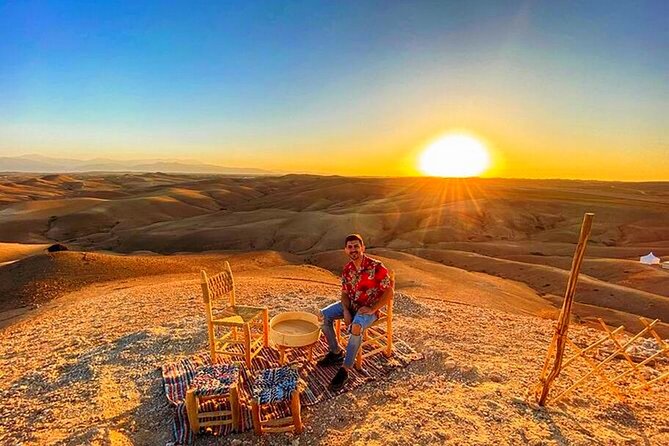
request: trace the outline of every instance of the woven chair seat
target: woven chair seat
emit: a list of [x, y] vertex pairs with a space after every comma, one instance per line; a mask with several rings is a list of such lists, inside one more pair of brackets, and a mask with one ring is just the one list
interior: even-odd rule
[[217, 325], [238, 326], [242, 326], [257, 317], [262, 315], [263, 310], [255, 307], [236, 306], [232, 307], [229, 307], [226, 311], [232, 314], [223, 315], [219, 315], [215, 318], [211, 322]]
[[239, 374], [239, 366], [235, 364], [215, 364], [200, 367], [197, 369], [194, 377], [189, 386], [194, 389], [195, 396], [211, 396], [228, 394], [232, 385], [238, 382]]
[[299, 379], [299, 375], [296, 369], [290, 366], [262, 370], [256, 378], [253, 387], [253, 395], [259, 404], [265, 404], [288, 400], [292, 397], [293, 392], [297, 390]]

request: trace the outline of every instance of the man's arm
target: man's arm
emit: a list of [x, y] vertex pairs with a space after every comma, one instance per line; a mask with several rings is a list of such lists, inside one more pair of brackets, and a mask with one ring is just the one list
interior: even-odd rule
[[390, 300], [393, 296], [394, 295], [394, 291], [393, 287], [388, 287], [383, 293], [380, 299], [371, 307], [373, 313], [384, 307]]
[[394, 294], [394, 290], [393, 287], [389, 287], [383, 292], [381, 296], [372, 306], [368, 306], [362, 307], [358, 310], [358, 313], [363, 314], [373, 314], [387, 304], [390, 300]]

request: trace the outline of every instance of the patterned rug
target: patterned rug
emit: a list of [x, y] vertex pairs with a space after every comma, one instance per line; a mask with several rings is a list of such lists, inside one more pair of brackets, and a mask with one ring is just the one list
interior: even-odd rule
[[[306, 351], [295, 349], [288, 351], [286, 356], [287, 362], [295, 361], [300, 363], [300, 377], [306, 386], [301, 395], [302, 406], [310, 406], [330, 399], [341, 393], [354, 389], [369, 381], [378, 379], [388, 375], [393, 370], [407, 365], [411, 362], [423, 358], [422, 354], [418, 353], [401, 340], [395, 340], [393, 346], [393, 354], [389, 359], [380, 353], [364, 360], [362, 371], [353, 370], [346, 386], [341, 391], [334, 393], [327, 389], [339, 366], [318, 367], [313, 363], [306, 363]], [[194, 438], [188, 423], [185, 405], [185, 397], [186, 391], [198, 367], [211, 363], [208, 353], [189, 357], [173, 363], [162, 365], [162, 374], [165, 392], [168, 400], [174, 409], [174, 421], [173, 430], [175, 445], [191, 444]], [[250, 373], [245, 366], [241, 368], [240, 378], [241, 422], [243, 431], [253, 429], [250, 400], [253, 379], [261, 369], [279, 367], [279, 355], [276, 350], [264, 347], [252, 363], [253, 369]], [[288, 401], [263, 407], [263, 416], [269, 418], [281, 418], [291, 414]], [[323, 335], [314, 349], [314, 359], [319, 358], [327, 352], [327, 344]], [[229, 405], [211, 401], [204, 403], [207, 410], [230, 410]], [[215, 435], [225, 435], [231, 432], [231, 425], [211, 427], [210, 432]]]

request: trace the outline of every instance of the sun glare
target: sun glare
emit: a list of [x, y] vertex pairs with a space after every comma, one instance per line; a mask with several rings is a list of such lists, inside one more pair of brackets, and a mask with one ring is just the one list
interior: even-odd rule
[[483, 143], [474, 137], [466, 134], [449, 134], [438, 139], [427, 146], [420, 156], [420, 168], [423, 173], [430, 176], [451, 177], [468, 177], [477, 176], [484, 172], [490, 165], [490, 157], [487, 149]]

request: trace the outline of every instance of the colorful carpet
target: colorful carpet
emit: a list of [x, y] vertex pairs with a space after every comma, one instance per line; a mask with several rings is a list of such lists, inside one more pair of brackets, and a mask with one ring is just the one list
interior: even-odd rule
[[[287, 361], [301, 362], [300, 377], [306, 387], [301, 396], [302, 406], [310, 406], [332, 398], [339, 394], [356, 388], [367, 382], [387, 376], [392, 370], [406, 366], [411, 362], [422, 358], [422, 354], [418, 353], [401, 340], [395, 340], [393, 346], [393, 354], [389, 359], [380, 353], [363, 361], [363, 371], [354, 370], [351, 374], [349, 382], [341, 391], [334, 393], [328, 390], [328, 385], [339, 367], [319, 367], [312, 363], [306, 363], [306, 351], [298, 350], [290, 350], [287, 354]], [[197, 368], [210, 363], [209, 354], [190, 357], [161, 366], [165, 392], [168, 400], [174, 409], [174, 419], [173, 432], [176, 445], [192, 444], [193, 434], [189, 427], [184, 400], [186, 392]], [[253, 379], [261, 369], [279, 367], [279, 356], [276, 350], [264, 347], [252, 363], [253, 369], [250, 373], [245, 367], [241, 367], [240, 397], [242, 402], [241, 421], [243, 431], [253, 429], [250, 405], [250, 398]], [[290, 415], [289, 403], [283, 402], [263, 407], [263, 418], [281, 418]], [[314, 358], [319, 358], [327, 352], [327, 344], [323, 336], [314, 349]], [[229, 410], [229, 405], [210, 401], [205, 403], [205, 410]], [[231, 425], [209, 428], [212, 435], [224, 435], [230, 432]]]

